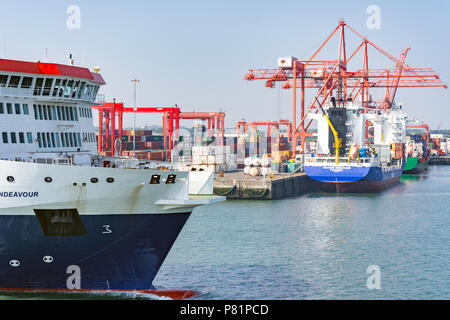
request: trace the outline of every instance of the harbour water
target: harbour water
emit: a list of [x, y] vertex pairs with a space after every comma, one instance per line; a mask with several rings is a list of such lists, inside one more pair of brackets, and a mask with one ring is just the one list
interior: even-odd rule
[[[403, 175], [400, 184], [380, 194], [330, 194], [317, 192], [298, 197], [275, 201], [230, 201], [195, 209], [153, 282], [155, 286], [162, 289], [194, 289], [202, 294], [195, 299], [400, 299], [450, 299], [450, 210], [450, 166], [432, 166], [422, 175]], [[69, 298], [69, 295], [3, 294], [0, 299], [22, 299]], [[368, 289], [367, 280], [372, 274], [367, 273], [367, 267], [376, 265], [380, 268], [380, 289]], [[111, 296], [107, 297], [84, 295], [77, 298], [151, 298], [139, 296]]]

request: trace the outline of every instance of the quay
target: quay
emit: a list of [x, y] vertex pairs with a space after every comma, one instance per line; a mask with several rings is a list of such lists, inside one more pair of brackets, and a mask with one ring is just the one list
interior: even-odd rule
[[318, 190], [318, 183], [307, 176], [304, 172], [298, 173], [281, 173], [275, 174], [272, 178], [259, 176], [249, 176], [241, 172], [232, 172], [224, 173], [222, 178], [216, 172], [214, 180], [214, 194], [224, 196], [228, 199], [266, 200], [275, 200], [298, 196], [309, 192]]
[[430, 157], [429, 165], [450, 165], [450, 156], [442, 156], [440, 157]]

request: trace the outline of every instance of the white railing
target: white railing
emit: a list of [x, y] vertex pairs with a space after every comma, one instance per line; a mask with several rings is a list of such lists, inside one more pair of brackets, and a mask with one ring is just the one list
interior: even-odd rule
[[73, 164], [72, 159], [73, 158], [53, 158], [52, 160], [52, 164], [61, 165], [71, 165]]
[[[348, 160], [348, 156], [346, 157], [343, 156], [339, 158], [339, 165], [346, 166], [344, 165], [353, 164], [370, 164], [373, 162], [373, 158], [369, 157], [363, 157], [358, 159], [354, 159]], [[305, 158], [305, 164], [336, 164], [336, 158], [334, 157], [309, 157]]]
[[141, 162], [140, 161], [139, 159], [131, 158], [122, 158], [120, 159], [116, 159], [114, 163], [115, 167], [117, 168], [132, 169], [136, 169], [140, 166], [137, 165]]

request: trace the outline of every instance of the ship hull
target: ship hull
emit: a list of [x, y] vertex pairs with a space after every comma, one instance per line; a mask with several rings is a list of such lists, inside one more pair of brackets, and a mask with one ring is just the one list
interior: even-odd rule
[[85, 229], [82, 235], [53, 235], [45, 234], [40, 220], [34, 216], [0, 215], [0, 289], [27, 289], [44, 290], [48, 289], [101, 290], [142, 290], [153, 289], [152, 281], [189, 216], [189, 212], [165, 214], [149, 214], [79, 215], [80, 220]]
[[328, 192], [347, 193], [371, 193], [380, 192], [389, 188], [399, 183], [403, 170], [403, 166], [387, 167], [381, 167], [377, 166], [365, 167], [348, 166], [339, 168], [327, 166], [305, 166], [305, 171], [309, 177], [320, 182], [321, 190]]
[[188, 196], [189, 172], [150, 170], [129, 170], [125, 169], [41, 164], [0, 160], [0, 290], [56, 290], [67, 291], [92, 290], [131, 291], [154, 290], [152, 282], [172, 246], [194, 208], [221, 199], [195, 198]]
[[416, 174], [421, 173], [427, 169], [428, 168], [429, 160], [426, 160], [422, 162], [421, 163], [418, 157], [408, 157], [405, 165], [404, 172], [406, 174]]

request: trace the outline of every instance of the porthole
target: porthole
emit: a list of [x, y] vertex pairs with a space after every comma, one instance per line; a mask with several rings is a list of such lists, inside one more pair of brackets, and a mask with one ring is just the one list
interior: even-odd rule
[[109, 177], [105, 180], [109, 183], [113, 183], [114, 182], [114, 178], [110, 177]]
[[12, 183], [13, 181], [14, 183], [14, 179], [15, 180], [13, 176], [8, 176], [7, 179], [7, 181]]
[[45, 177], [44, 181], [45, 179], [45, 182], [50, 183], [52, 182], [52, 178], [50, 177]]
[[98, 181], [98, 178], [91, 178], [90, 182], [91, 180], [91, 183], [98, 183], [99, 179]]

